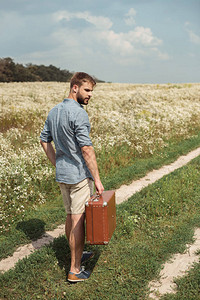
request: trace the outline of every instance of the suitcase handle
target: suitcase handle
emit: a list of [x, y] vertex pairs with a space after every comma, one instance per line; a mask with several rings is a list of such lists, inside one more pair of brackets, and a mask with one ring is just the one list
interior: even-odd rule
[[90, 199], [91, 201], [98, 202], [99, 200], [100, 195], [97, 194], [93, 195]]
[[[90, 199], [90, 201], [94, 202], [98, 202], [99, 201], [99, 197], [102, 195], [97, 194], [93, 195]], [[102, 207], [104, 207], [108, 205], [109, 204], [105, 201], [104, 200]], [[90, 206], [89, 205], [89, 202], [88, 201], [85, 203], [86, 207]]]

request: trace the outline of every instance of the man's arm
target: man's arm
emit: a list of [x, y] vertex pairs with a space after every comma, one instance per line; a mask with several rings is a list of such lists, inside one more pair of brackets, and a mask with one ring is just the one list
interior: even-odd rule
[[41, 139], [40, 142], [48, 158], [55, 167], [56, 165], [56, 158], [55, 151], [51, 143], [47, 143], [42, 141]]
[[96, 191], [101, 195], [104, 190], [104, 188], [101, 182], [98, 169], [95, 153], [93, 146], [85, 146], [81, 147], [82, 154], [87, 166], [89, 169], [94, 179], [95, 187], [96, 187]]

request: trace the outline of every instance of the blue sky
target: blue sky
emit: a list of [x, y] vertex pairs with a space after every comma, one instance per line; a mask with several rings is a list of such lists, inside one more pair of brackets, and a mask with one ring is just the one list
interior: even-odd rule
[[83, 71], [95, 76], [100, 79], [112, 82], [143, 83], [167, 83], [200, 82], [200, 0], [88, 0], [0, 0], [0, 57], [12, 57], [16, 63], [52, 64], [62, 69], [66, 69], [70, 71]]

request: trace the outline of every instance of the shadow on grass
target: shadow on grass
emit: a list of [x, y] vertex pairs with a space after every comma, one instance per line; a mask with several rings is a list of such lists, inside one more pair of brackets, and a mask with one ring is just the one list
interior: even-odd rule
[[[51, 245], [52, 248], [55, 253], [57, 260], [58, 260], [58, 264], [60, 268], [65, 270], [66, 277], [66, 281], [67, 281], [68, 273], [70, 269], [70, 257], [71, 259], [70, 253], [70, 249], [69, 247], [68, 242], [65, 236], [61, 236], [63, 237], [56, 238]], [[94, 253], [94, 257], [81, 265], [84, 265], [86, 270], [90, 270], [92, 272], [100, 256], [101, 252], [101, 247], [99, 246], [91, 246], [85, 245], [85, 247], [84, 251], [93, 251]]]
[[21, 231], [24, 232], [27, 237], [32, 240], [35, 240], [41, 237], [45, 232], [45, 222], [39, 219], [38, 219], [34, 218], [36, 219], [32, 219], [25, 221], [19, 222], [16, 227], [16, 229]]

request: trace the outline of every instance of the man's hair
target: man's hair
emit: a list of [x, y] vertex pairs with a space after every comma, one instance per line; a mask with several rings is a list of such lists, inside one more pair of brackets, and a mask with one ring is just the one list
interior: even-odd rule
[[70, 89], [75, 85], [77, 85], [79, 87], [85, 82], [90, 82], [94, 87], [96, 84], [96, 82], [93, 77], [92, 78], [89, 74], [82, 72], [76, 72], [73, 76], [70, 81]]

